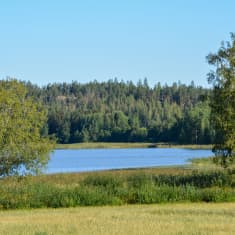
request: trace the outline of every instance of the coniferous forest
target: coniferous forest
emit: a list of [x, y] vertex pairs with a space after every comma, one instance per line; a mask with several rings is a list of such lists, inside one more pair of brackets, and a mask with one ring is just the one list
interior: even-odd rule
[[28, 89], [29, 95], [33, 97], [37, 101], [42, 102], [46, 107], [48, 111], [48, 120], [47, 125], [42, 131], [44, 135], [54, 135], [58, 143], [95, 142], [163, 142], [183, 144], [211, 144], [213, 137], [213, 131], [210, 126], [209, 117], [210, 112], [209, 103], [209, 97], [211, 90], [196, 86], [192, 81], [190, 85], [185, 85], [178, 82], [171, 85], [163, 85], [158, 83], [153, 87], [149, 87], [147, 79], [141, 80], [136, 84], [130, 81], [125, 82], [115, 79], [104, 82], [100, 82], [94, 81], [86, 84], [82, 84], [75, 81], [71, 83], [56, 83], [41, 87], [28, 82], [24, 82]]

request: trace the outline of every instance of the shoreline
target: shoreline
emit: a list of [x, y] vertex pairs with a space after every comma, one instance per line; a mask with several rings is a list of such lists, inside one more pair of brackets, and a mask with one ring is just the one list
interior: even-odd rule
[[116, 149], [127, 148], [174, 148], [195, 149], [210, 149], [213, 147], [210, 145], [185, 145], [166, 143], [138, 143], [120, 142], [90, 142], [88, 143], [83, 143], [63, 144], [56, 144], [56, 150], [63, 149], [109, 149], [107, 148], [113, 149], [118, 148]]

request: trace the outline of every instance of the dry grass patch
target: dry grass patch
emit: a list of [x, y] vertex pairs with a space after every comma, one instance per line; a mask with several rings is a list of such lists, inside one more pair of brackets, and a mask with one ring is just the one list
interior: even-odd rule
[[188, 203], [184, 204], [143, 205], [112, 207], [85, 207], [62, 209], [42, 209], [30, 210], [0, 211], [0, 234], [9, 235], [60, 235], [64, 234], [79, 235], [93, 234], [98, 235], [128, 235], [165, 235], [176, 234], [181, 235], [185, 234], [204, 235], [214, 234], [223, 235], [235, 234], [235, 203], [208, 204], [204, 203]]

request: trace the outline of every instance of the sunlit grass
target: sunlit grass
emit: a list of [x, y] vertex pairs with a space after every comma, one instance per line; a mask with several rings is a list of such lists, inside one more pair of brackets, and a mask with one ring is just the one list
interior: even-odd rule
[[108, 207], [85, 207], [62, 209], [42, 209], [30, 210], [0, 211], [0, 234], [9, 235], [51, 235], [53, 234], [60, 235], [64, 234], [77, 235], [95, 234], [100, 235], [110, 235], [114, 234], [137, 235], [166, 235], [170, 234], [187, 235], [193, 234], [208, 235], [213, 234], [224, 235], [235, 234], [235, 203], [210, 204], [202, 203], [187, 203], [183, 204], [171, 204], [131, 206]]
[[[45, 175], [29, 176], [21, 179], [26, 182], [43, 183], [51, 183], [57, 185], [76, 185], [78, 184], [87, 177], [90, 176], [96, 176], [100, 177], [104, 176], [127, 177], [131, 175], [146, 174], [153, 174], [160, 175], [158, 174], [177, 175], [183, 175], [193, 173], [191, 172], [195, 169], [193, 167], [189, 165], [190, 166], [174, 167], [166, 167], [146, 168], [128, 169], [112, 170], [108, 170], [93, 172], [66, 173], [61, 173]], [[3, 185], [7, 185], [18, 184], [18, 182], [22, 180], [18, 178], [14, 178], [10, 177], [9, 178], [3, 179], [0, 181], [2, 186]]]
[[[192, 163], [192, 165], [191, 166], [198, 169], [202, 169], [206, 170], [204, 169], [211, 170], [224, 170], [224, 169], [220, 164], [216, 164], [213, 160], [213, 157], [208, 157], [210, 158], [199, 158], [191, 159], [188, 161]], [[235, 169], [235, 162], [234, 162], [230, 164], [227, 169]]]

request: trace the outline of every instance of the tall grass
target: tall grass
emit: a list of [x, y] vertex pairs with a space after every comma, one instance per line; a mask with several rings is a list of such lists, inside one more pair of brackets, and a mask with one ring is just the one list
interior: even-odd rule
[[24, 178], [20, 180], [16, 178], [1, 180], [0, 189], [0, 209], [29, 208], [37, 208], [50, 207], [55, 208], [64, 207], [108, 205], [136, 204], [142, 204], [157, 203], [185, 201], [198, 202], [202, 201], [207, 202], [220, 202], [235, 201], [235, 189], [232, 180], [232, 172], [215, 171], [202, 172], [195, 171], [185, 174], [164, 174], [142, 173], [123, 174], [119, 175], [111, 174], [89, 174], [78, 180], [73, 179], [73, 183], [69, 184], [68, 180], [65, 175], [61, 175], [60, 179], [66, 178], [65, 182], [61, 181], [59, 185], [57, 179], [45, 181], [42, 176], [41, 180], [35, 177]]

